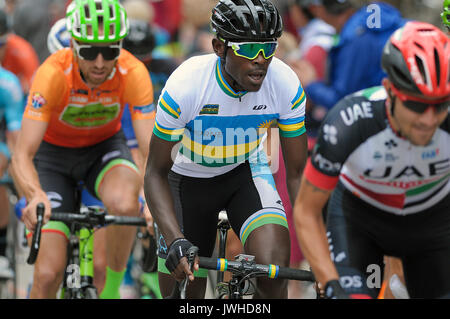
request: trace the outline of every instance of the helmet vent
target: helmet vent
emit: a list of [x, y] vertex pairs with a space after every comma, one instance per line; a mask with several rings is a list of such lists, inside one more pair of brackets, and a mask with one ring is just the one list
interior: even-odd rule
[[393, 66], [392, 69], [392, 73], [395, 74], [395, 78], [398, 83], [405, 87], [407, 87], [409, 82], [412, 81], [402, 72], [403, 71], [396, 66]]
[[415, 45], [423, 51], [425, 51], [424, 47], [418, 43], [416, 42], [414, 42]]
[[434, 56], [436, 72], [437, 86], [440, 86], [440, 68], [440, 64], [439, 55], [436, 49], [434, 49]]
[[90, 19], [91, 18], [90, 14], [89, 5], [87, 4], [84, 5], [84, 10], [86, 19]]
[[416, 65], [417, 65], [419, 70], [419, 74], [422, 78], [422, 83], [428, 83], [427, 80], [425, 76], [426, 73], [425, 66], [422, 60], [419, 56], [415, 55]]

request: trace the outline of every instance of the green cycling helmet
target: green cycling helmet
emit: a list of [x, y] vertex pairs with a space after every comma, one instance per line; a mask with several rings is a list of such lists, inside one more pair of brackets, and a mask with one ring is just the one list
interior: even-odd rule
[[443, 5], [443, 12], [441, 13], [441, 17], [444, 24], [449, 28], [450, 28], [450, 0], [444, 0]]
[[72, 37], [78, 41], [90, 43], [106, 43], [119, 41], [127, 36], [129, 30], [127, 15], [125, 10], [118, 0], [75, 0], [67, 7], [66, 16], [67, 30], [71, 33]]

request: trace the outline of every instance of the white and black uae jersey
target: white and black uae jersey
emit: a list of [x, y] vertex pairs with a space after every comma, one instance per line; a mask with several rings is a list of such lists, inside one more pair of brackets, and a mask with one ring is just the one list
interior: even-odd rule
[[387, 95], [384, 87], [374, 87], [350, 95], [340, 101], [327, 115], [321, 127], [319, 137], [305, 171], [306, 178], [317, 187], [329, 190], [333, 189], [339, 181], [355, 195], [371, 205], [390, 213], [402, 215], [420, 212], [431, 207], [448, 195], [450, 188], [450, 117], [447, 118], [434, 134], [430, 143], [425, 146], [416, 146], [398, 134], [390, 125], [387, 115], [386, 101]]

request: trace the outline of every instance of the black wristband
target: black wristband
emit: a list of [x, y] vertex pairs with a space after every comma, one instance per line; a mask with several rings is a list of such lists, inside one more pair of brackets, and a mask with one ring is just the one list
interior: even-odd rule
[[325, 295], [327, 299], [348, 299], [349, 297], [340, 284], [339, 280], [335, 279], [336, 280], [329, 280], [325, 286]]

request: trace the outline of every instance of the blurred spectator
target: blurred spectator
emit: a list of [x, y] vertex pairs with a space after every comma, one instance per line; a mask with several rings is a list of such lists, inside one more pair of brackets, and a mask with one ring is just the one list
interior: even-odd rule
[[308, 96], [314, 103], [330, 109], [344, 96], [355, 91], [380, 84], [382, 79], [385, 75], [381, 68], [381, 54], [385, 43], [390, 35], [397, 29], [405, 23], [399, 11], [390, 5], [380, 2], [357, 9], [350, 0], [317, 0], [317, 5], [311, 7], [314, 15], [334, 27], [339, 35], [335, 44], [328, 54], [329, 67], [326, 81], [319, 81], [314, 67], [308, 63], [304, 63], [296, 69]]
[[33, 46], [38, 56], [40, 64], [50, 55], [46, 43], [47, 36], [51, 26], [55, 21], [64, 15], [64, 0], [20, 0], [16, 5], [14, 11], [12, 28], [16, 34], [28, 41]]
[[210, 24], [211, 11], [217, 2], [214, 0], [182, 0], [182, 20], [180, 24], [179, 36], [179, 40], [184, 52], [185, 58], [200, 54], [213, 53], [211, 42], [214, 36], [211, 31]]
[[278, 40], [278, 45], [275, 54], [276, 57], [284, 61], [289, 60], [290, 57], [297, 51], [298, 43], [297, 38], [292, 33], [285, 31], [284, 31], [282, 35]]
[[[296, 55], [289, 58], [290, 65], [297, 73], [302, 80], [303, 77], [303, 65], [307, 63], [306, 68], [310, 65], [314, 68], [314, 72], [318, 81], [324, 81], [326, 73], [328, 53], [333, 45], [336, 32], [334, 28], [322, 20], [317, 18], [313, 13], [321, 0], [293, 0], [290, 9], [290, 17], [297, 30], [299, 38], [301, 39], [299, 47]], [[327, 112], [326, 108], [313, 102], [311, 99], [307, 99], [306, 120], [308, 131], [308, 148], [310, 152], [314, 146], [317, 133], [323, 119]], [[302, 81], [302, 86], [307, 85]]]
[[153, 7], [148, 0], [123, 0], [123, 5], [129, 17], [133, 19], [145, 21], [152, 25], [153, 34], [155, 35], [156, 46], [161, 46], [166, 44], [171, 41], [171, 37], [168, 31], [161, 27], [155, 24], [155, 11]]
[[169, 57], [153, 57], [152, 52], [155, 47], [156, 41], [152, 26], [147, 22], [130, 17], [130, 28], [128, 36], [123, 40], [123, 48], [130, 52], [145, 64], [150, 73], [153, 86], [154, 96], [154, 101], [158, 101], [160, 93], [171, 73], [175, 70], [178, 65], [175, 60]]
[[327, 54], [334, 42], [334, 36], [336, 32], [334, 28], [320, 19], [317, 19], [312, 12], [313, 9], [320, 0], [293, 0], [290, 10], [290, 16], [297, 30], [299, 36], [301, 40], [298, 51], [298, 57], [301, 59], [305, 59], [313, 65], [318, 79], [323, 80], [325, 75]]
[[159, 26], [165, 29], [171, 35], [171, 39], [174, 40], [177, 38], [177, 34], [179, 30], [180, 24], [182, 20], [182, 0], [148, 0], [153, 7], [155, 11], [155, 16], [154, 23]]
[[7, 14], [2, 10], [0, 10], [0, 61], [2, 66], [16, 75], [20, 81], [24, 95], [26, 95], [31, 85], [32, 78], [39, 65], [38, 57], [31, 44], [21, 37], [10, 32], [10, 31], [7, 19]]

